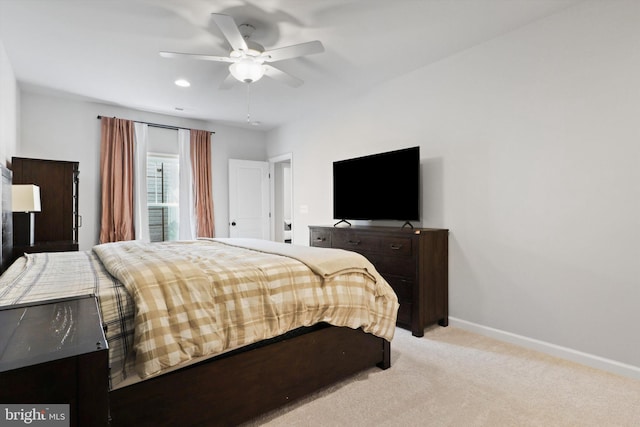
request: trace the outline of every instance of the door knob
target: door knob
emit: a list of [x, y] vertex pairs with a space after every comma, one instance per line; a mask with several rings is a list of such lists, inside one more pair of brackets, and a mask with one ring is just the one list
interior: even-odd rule
[[234, 220], [231, 224], [232, 226], [236, 226], [236, 222]]

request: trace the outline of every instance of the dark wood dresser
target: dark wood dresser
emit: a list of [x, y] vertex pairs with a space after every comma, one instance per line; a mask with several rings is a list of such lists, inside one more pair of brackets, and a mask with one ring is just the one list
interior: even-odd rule
[[310, 246], [346, 249], [357, 252], [365, 256], [389, 283], [397, 294], [400, 305], [397, 322], [398, 326], [410, 329], [413, 335], [419, 337], [423, 336], [425, 326], [436, 322], [442, 326], [448, 326], [448, 230], [444, 229], [359, 226], [344, 227], [322, 226], [310, 226]]
[[9, 264], [19, 257], [26, 253], [78, 251], [79, 247], [78, 242], [79, 228], [81, 224], [81, 217], [78, 212], [79, 202], [78, 196], [79, 190], [79, 162], [12, 157], [13, 184], [34, 184], [40, 187], [41, 211], [35, 214], [35, 233], [34, 244], [30, 245], [24, 230], [28, 230], [28, 223], [25, 228], [25, 214], [13, 213], [13, 248]]
[[47, 243], [50, 247], [65, 248], [64, 250], [77, 250], [78, 236], [78, 229], [81, 224], [81, 219], [78, 212], [79, 172], [79, 162], [12, 157], [13, 184], [34, 184], [40, 187], [41, 202], [42, 210], [35, 215], [35, 243]]
[[17, 305], [0, 308], [0, 392], [0, 403], [7, 404], [35, 405], [40, 404], [69, 404], [71, 426], [104, 426], [108, 424], [108, 350], [103, 331], [96, 299], [92, 295], [44, 302]]

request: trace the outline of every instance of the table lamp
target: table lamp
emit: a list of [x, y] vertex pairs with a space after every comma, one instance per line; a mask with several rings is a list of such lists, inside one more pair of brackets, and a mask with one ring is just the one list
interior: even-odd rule
[[21, 184], [19, 185], [12, 185], [12, 210], [14, 213], [14, 245], [27, 245], [32, 246], [34, 243], [34, 212], [41, 212], [40, 187], [32, 184]]

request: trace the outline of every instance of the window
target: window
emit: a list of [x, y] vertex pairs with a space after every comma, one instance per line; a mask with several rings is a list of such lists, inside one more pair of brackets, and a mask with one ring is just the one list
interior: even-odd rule
[[149, 153], [147, 157], [147, 199], [150, 242], [177, 240], [179, 231], [179, 212], [178, 208], [179, 182], [179, 163], [178, 156], [153, 154]]

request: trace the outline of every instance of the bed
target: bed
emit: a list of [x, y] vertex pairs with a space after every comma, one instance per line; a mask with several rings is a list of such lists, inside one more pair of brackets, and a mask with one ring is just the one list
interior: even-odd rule
[[374, 365], [384, 369], [390, 367], [390, 342], [394, 334], [398, 303], [392, 289], [364, 258], [351, 252], [248, 239], [201, 239], [192, 241], [145, 244], [137, 241], [98, 245], [89, 251], [58, 253], [28, 254], [18, 259], [0, 278], [0, 306], [77, 295], [94, 294], [98, 300], [109, 346], [110, 370], [110, 407], [111, 425], [237, 425]]

